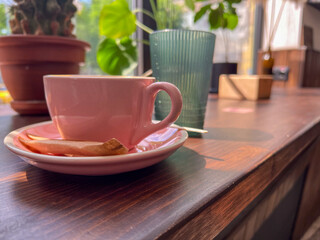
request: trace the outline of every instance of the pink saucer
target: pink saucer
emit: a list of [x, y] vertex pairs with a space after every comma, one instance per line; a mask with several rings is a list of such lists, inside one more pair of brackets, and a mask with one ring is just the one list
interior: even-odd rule
[[22, 137], [25, 138], [27, 133], [53, 139], [59, 139], [61, 137], [57, 129], [51, 121], [30, 125], [11, 132], [5, 137], [4, 142], [8, 149], [33, 166], [50, 171], [68, 174], [87, 175], [105, 175], [121, 173], [139, 169], [147, 167], [157, 163], [167, 158], [176, 150], [183, 145], [188, 136], [186, 131], [170, 127], [161, 130], [149, 136], [142, 141], [133, 149], [129, 153], [124, 155], [91, 157], [73, 157], [57, 156], [35, 153], [27, 149], [18, 141], [18, 137]]

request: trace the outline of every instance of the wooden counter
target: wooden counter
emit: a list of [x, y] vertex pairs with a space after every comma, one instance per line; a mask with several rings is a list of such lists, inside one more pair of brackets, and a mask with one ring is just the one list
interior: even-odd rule
[[[205, 126], [209, 133], [200, 138], [189, 138], [183, 146], [167, 159], [157, 165], [132, 172], [110, 176], [92, 177], [65, 175], [44, 171], [28, 165], [0, 144], [0, 239], [156, 239], [278, 239], [299, 238], [319, 214], [320, 188], [320, 139], [320, 89], [274, 89], [270, 100], [265, 100], [256, 102], [219, 99], [214, 95], [209, 96]], [[0, 115], [0, 135], [2, 139], [12, 130], [33, 123], [48, 120], [48, 117], [26, 117], [14, 115], [9, 111]]]

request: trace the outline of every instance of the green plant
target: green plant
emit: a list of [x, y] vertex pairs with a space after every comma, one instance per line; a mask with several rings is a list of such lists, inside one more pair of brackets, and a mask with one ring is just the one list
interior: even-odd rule
[[76, 6], [73, 4], [73, 0], [14, 0], [15, 4], [10, 7], [10, 13], [12, 17], [9, 22], [11, 30], [13, 34], [23, 34], [46, 35], [54, 35], [70, 37], [74, 37], [72, 33], [74, 26], [71, 21], [72, 18], [77, 10]]
[[202, 5], [199, 9], [195, 14], [194, 18], [194, 22], [196, 22], [203, 17], [207, 16], [207, 20], [210, 26], [210, 29], [212, 30], [223, 29], [222, 33], [225, 49], [226, 62], [228, 62], [229, 39], [227, 30], [233, 30], [237, 27], [238, 23], [238, 17], [235, 6], [233, 4], [241, 3], [242, 0], [222, 0], [213, 2], [209, 1], [199, 0], [185, 0], [186, 4], [191, 10], [195, 11], [196, 5], [200, 3]]
[[[182, 7], [174, 4], [172, 0], [157, 0], [156, 4], [154, 0], [150, 0], [150, 4], [152, 8], [152, 12], [147, 11], [144, 9], [138, 9], [130, 10], [128, 2], [125, 0], [116, 0], [105, 5], [102, 9], [99, 22], [99, 30], [100, 34], [103, 38], [99, 45], [97, 53], [97, 61], [101, 69], [107, 73], [113, 75], [124, 75], [131, 72], [137, 65], [137, 55], [136, 44], [138, 40], [133, 40], [131, 37], [138, 27], [149, 33], [153, 33], [153, 30], [139, 22], [136, 17], [137, 13], [141, 12], [155, 20], [158, 30], [169, 28], [179, 28], [182, 21]], [[143, 41], [144, 43], [148, 44], [147, 42]]]
[[232, 5], [241, 2], [241, 0], [222, 0], [213, 2], [200, 0], [185, 0], [186, 4], [191, 10], [195, 11], [196, 3], [202, 2], [201, 7], [195, 14], [194, 18], [194, 22], [196, 22], [208, 13], [208, 22], [212, 30], [221, 28], [223, 29], [227, 29], [231, 30], [235, 29], [238, 24], [238, 16], [236, 12], [236, 8]]
[[4, 4], [0, 4], [0, 36], [3, 35], [5, 35], [7, 32], [6, 17], [5, 5]]

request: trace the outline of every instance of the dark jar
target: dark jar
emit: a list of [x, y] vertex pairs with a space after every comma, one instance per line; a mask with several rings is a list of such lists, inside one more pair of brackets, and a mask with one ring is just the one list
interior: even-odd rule
[[263, 68], [262, 71], [263, 74], [271, 75], [272, 74], [272, 70], [274, 63], [274, 58], [272, 57], [272, 53], [270, 47], [269, 48], [267, 52], [263, 54], [262, 65]]

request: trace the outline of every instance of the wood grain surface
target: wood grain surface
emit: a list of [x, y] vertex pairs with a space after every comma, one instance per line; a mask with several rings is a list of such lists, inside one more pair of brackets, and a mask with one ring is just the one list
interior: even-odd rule
[[[283, 205], [288, 206], [292, 205], [292, 201], [294, 201], [294, 195], [289, 193], [292, 192], [297, 182], [304, 174], [308, 169], [309, 161], [317, 160], [316, 156], [318, 156], [316, 151], [320, 148], [320, 142], [318, 137], [318, 140], [313, 142], [304, 152], [297, 157], [276, 181], [267, 188], [264, 193], [262, 193], [260, 197], [261, 201], [256, 201], [257, 203], [247, 215], [242, 219], [239, 222], [230, 235], [226, 237], [227, 240], [246, 239], [301, 239], [296, 237], [292, 238], [294, 232], [288, 233], [288, 229], [293, 229], [294, 222], [301, 226], [295, 228], [301, 231], [307, 221], [301, 224], [300, 221], [296, 221], [297, 209], [289, 208], [290, 213], [286, 215], [285, 214]], [[272, 226], [274, 233], [269, 234], [262, 231], [261, 228], [267, 229], [264, 225], [268, 224], [271, 221], [280, 226]], [[311, 212], [306, 210], [304, 205], [300, 210], [306, 214]], [[272, 216], [277, 210], [282, 212], [281, 213], [273, 217]], [[282, 226], [278, 223], [283, 221], [286, 220], [286, 224]], [[301, 192], [299, 190], [293, 194], [300, 196]], [[314, 205], [309, 202], [308, 207]], [[261, 237], [261, 231], [264, 235], [264, 238]], [[308, 216], [307, 220], [311, 220], [312, 218]], [[289, 196], [289, 201], [284, 199]], [[294, 216], [291, 219], [288, 215]], [[282, 210], [278, 210], [281, 206]], [[256, 235], [260, 231], [260, 234]], [[284, 236], [286, 235], [292, 235], [290, 236]]]
[[[320, 135], [320, 89], [273, 89], [270, 100], [244, 101], [219, 99], [214, 95], [209, 97], [206, 116], [205, 127], [209, 132], [200, 138], [189, 138], [183, 146], [167, 159], [160, 163], [144, 169], [112, 176], [90, 177], [58, 174], [42, 170], [28, 165], [0, 144], [0, 239], [153, 239], [157, 238], [168, 239], [207, 239], [218, 237], [249, 204], [305, 149]], [[9, 114], [0, 116], [0, 135], [2, 139], [12, 130], [33, 123], [48, 120], [48, 117], [27, 117]]]
[[294, 231], [293, 235], [293, 239], [300, 239], [306, 231], [312, 224], [317, 218], [320, 214], [320, 205], [319, 207], [320, 199], [320, 178], [319, 174], [320, 166], [320, 138], [319, 136], [316, 142], [316, 146], [313, 152], [313, 156], [309, 156], [308, 159], [311, 159], [308, 170], [308, 174], [306, 180], [304, 188], [304, 192], [300, 203], [301, 207], [299, 210], [296, 223], [297, 225]]

